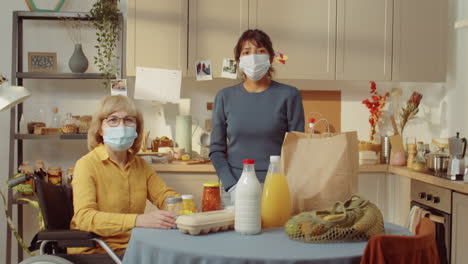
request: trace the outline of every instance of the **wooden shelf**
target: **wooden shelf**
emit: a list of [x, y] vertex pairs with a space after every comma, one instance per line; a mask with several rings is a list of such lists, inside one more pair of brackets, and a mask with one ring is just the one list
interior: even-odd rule
[[15, 11], [14, 14], [15, 15], [22, 19], [37, 20], [59, 20], [63, 18], [68, 18], [78, 20], [91, 20], [87, 17], [91, 14], [88, 12], [40, 12], [20, 11]]
[[17, 72], [16, 75], [17, 78], [26, 79], [102, 79], [102, 77], [100, 73], [71, 73], [51, 72]]
[[49, 140], [53, 139], [58, 140], [83, 140], [87, 139], [87, 134], [66, 134], [46, 135], [26, 134], [15, 134], [15, 139], [26, 140]]

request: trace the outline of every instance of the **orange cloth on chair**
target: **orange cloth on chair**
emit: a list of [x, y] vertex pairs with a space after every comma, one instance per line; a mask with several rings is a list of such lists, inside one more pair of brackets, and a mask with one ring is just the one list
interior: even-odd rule
[[435, 224], [427, 218], [422, 218], [416, 228], [416, 236], [378, 235], [374, 236], [369, 240], [362, 258], [361, 259], [361, 264], [391, 264], [395, 263], [404, 264], [440, 264], [435, 237]]

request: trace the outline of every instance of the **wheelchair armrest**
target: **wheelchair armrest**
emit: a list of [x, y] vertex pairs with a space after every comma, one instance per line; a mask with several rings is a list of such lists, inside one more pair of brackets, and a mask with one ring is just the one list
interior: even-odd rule
[[[96, 247], [96, 242], [93, 238], [98, 238], [100, 237], [91, 232], [87, 232], [78, 230], [49, 230], [45, 231], [37, 232], [36, 238], [37, 237], [36, 241], [47, 241], [54, 242], [60, 247], [70, 247], [74, 248], [79, 247]], [[33, 241], [30, 248], [36, 249], [38, 248], [38, 244]]]
[[78, 230], [49, 230], [47, 231], [42, 231], [37, 234], [38, 241], [39, 240], [50, 240], [54, 241], [67, 240], [67, 241], [74, 240], [90, 240], [94, 238], [98, 238], [99, 236], [91, 232], [87, 232]]

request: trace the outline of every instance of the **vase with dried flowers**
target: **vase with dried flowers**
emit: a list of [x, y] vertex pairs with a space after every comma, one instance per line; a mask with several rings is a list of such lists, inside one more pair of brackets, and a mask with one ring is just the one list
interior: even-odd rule
[[376, 84], [374, 81], [370, 81], [371, 87], [370, 85], [370, 90], [371, 98], [363, 100], [362, 103], [369, 109], [370, 113], [369, 119], [370, 129], [370, 141], [374, 141], [376, 132], [376, 127], [378, 123], [382, 116], [384, 106], [389, 95], [388, 91], [385, 95], [378, 94]]
[[403, 134], [404, 129], [408, 121], [414, 119], [419, 111], [419, 105], [423, 96], [423, 95], [417, 92], [413, 92], [411, 96], [407, 102], [405, 107], [402, 108], [400, 112], [400, 124], [401, 134]]
[[73, 53], [69, 60], [69, 66], [70, 70], [74, 73], [83, 73], [87, 70], [88, 66], [88, 60], [85, 55], [83, 51], [82, 44], [82, 28], [86, 25], [86, 21], [81, 21], [80, 19], [70, 18], [62, 18], [63, 22], [67, 28], [70, 38], [75, 45]]

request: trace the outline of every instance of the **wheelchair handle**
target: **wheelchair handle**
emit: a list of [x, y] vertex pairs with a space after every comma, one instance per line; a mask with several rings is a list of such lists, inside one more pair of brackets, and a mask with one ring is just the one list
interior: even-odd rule
[[27, 181], [33, 178], [35, 176], [31, 174], [26, 174], [18, 177], [16, 177], [8, 181], [8, 183], [7, 183], [10, 188], [13, 187], [14, 187]]

